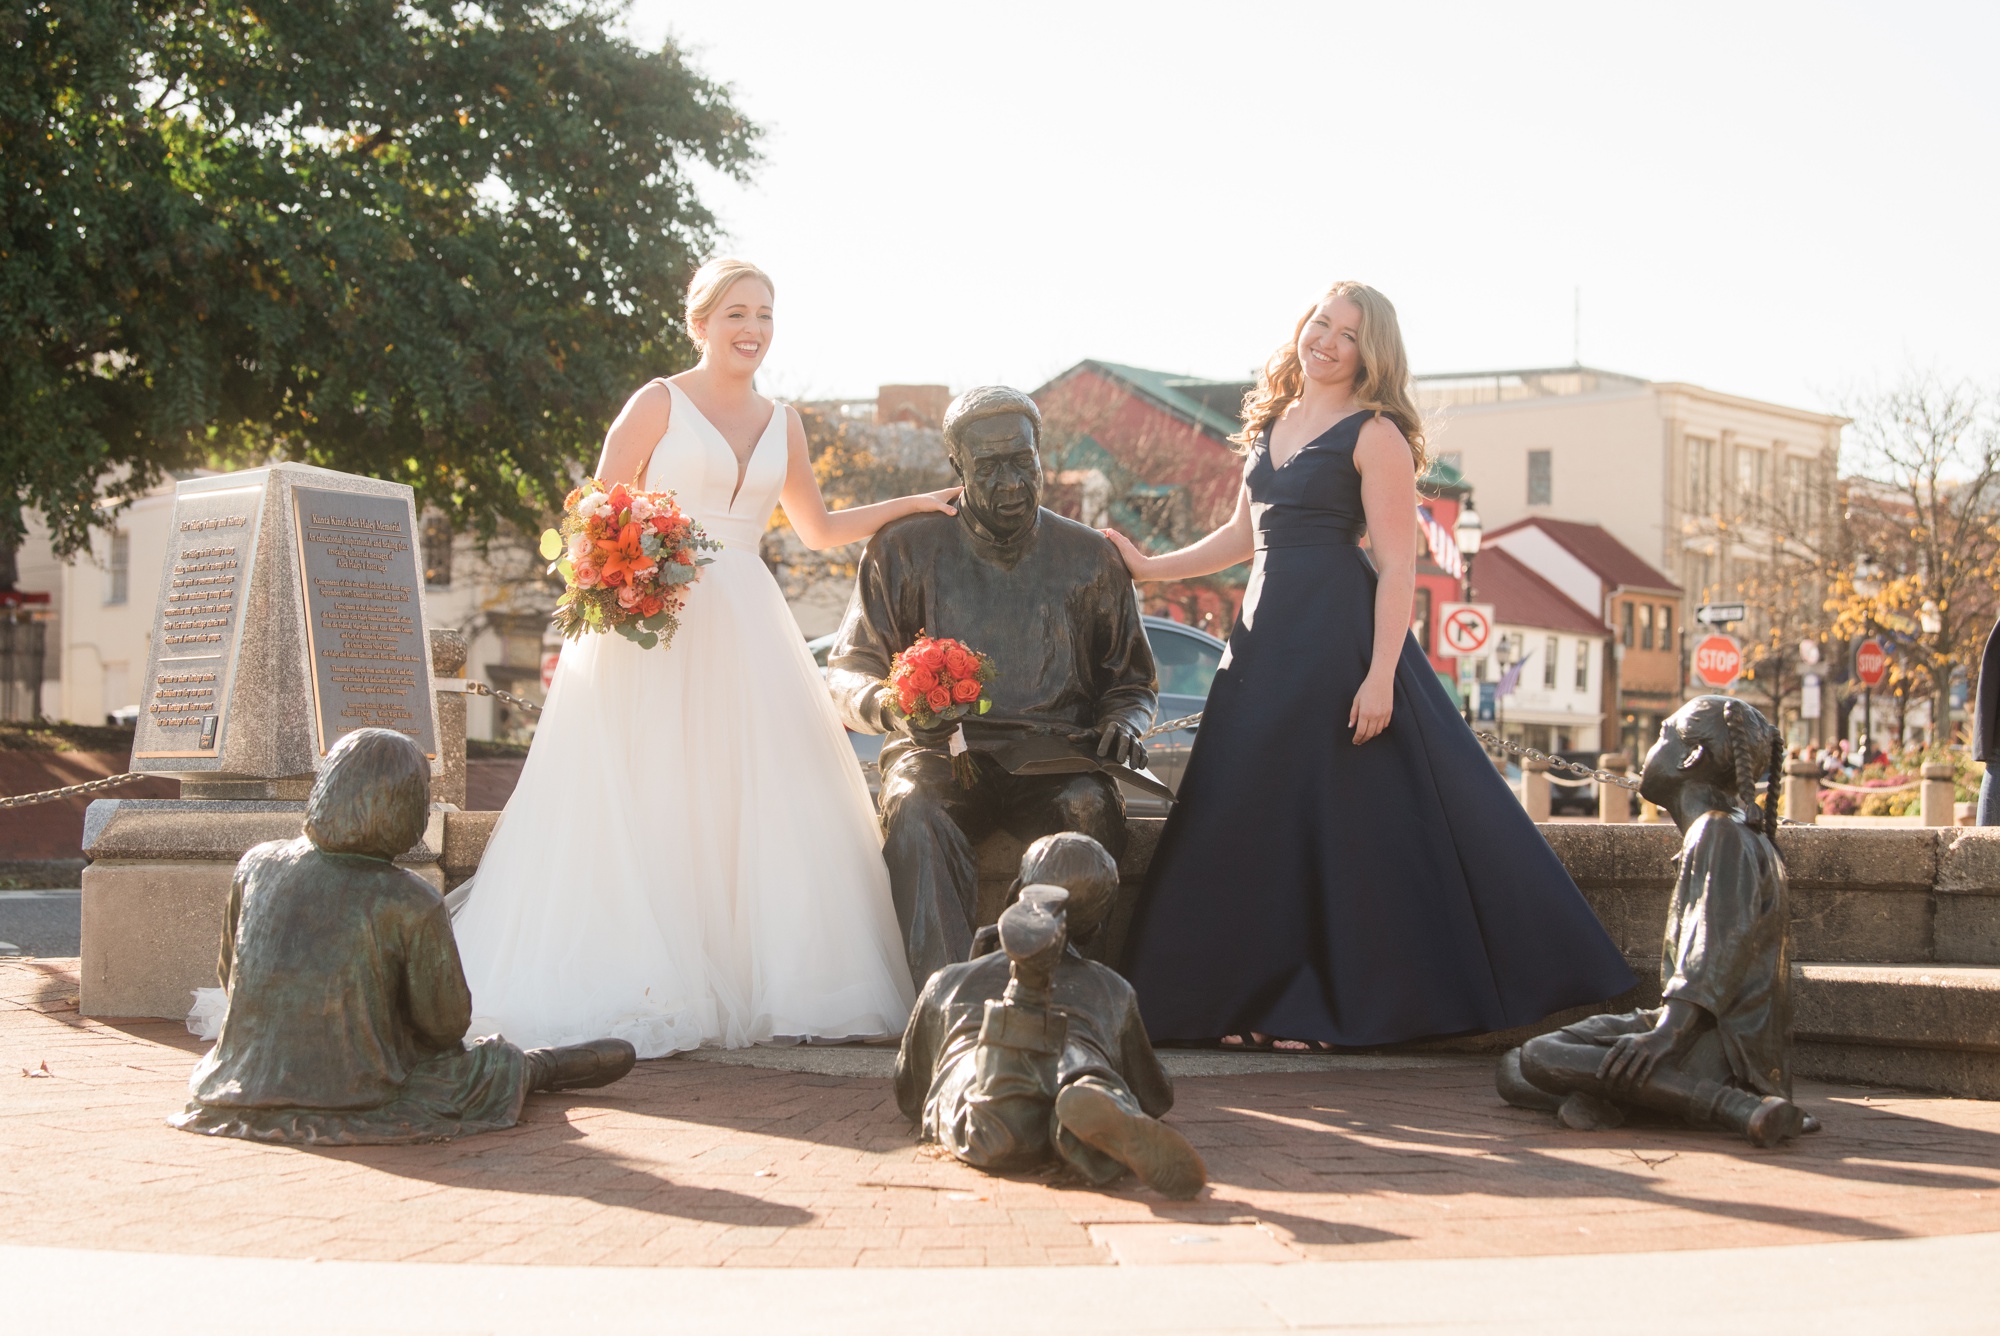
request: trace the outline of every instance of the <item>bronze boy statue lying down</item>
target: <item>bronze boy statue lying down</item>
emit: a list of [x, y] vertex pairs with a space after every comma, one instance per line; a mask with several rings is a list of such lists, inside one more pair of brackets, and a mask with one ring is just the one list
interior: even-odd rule
[[514, 1125], [528, 1092], [603, 1086], [631, 1071], [635, 1050], [622, 1039], [526, 1052], [496, 1036], [464, 1044], [472, 1005], [443, 899], [425, 881], [391, 861], [421, 838], [429, 809], [429, 765], [415, 744], [397, 732], [371, 728], [348, 734], [334, 746], [308, 800], [304, 837], [251, 848], [238, 864], [224, 926], [218, 970], [229, 999], [219, 1038], [191, 1077], [191, 1102], [169, 1122], [186, 1131], [292, 1144], [353, 1145], [435, 1141]]
[[[1788, 918], [1784, 865], [1769, 837], [1776, 827], [1775, 792], [1782, 769], [1783, 741], [1765, 717], [1739, 699], [1706, 695], [1689, 702], [1667, 720], [1644, 765], [1641, 794], [1669, 811], [1684, 836], [1661, 961], [1663, 1007], [1619, 1015], [1598, 1015], [1530, 1041], [1502, 1058], [1496, 1080], [1502, 1097], [1520, 1107], [1554, 1110], [1567, 1126], [1586, 1130], [1620, 1124], [1628, 1107], [1644, 1108], [1738, 1133], [1766, 1148], [1819, 1126], [1791, 1101]], [[1757, 782], [1771, 776], [1764, 807], [1757, 807]]]
[[911, 1015], [896, 1066], [898, 1104], [927, 1141], [938, 1141], [964, 1162], [989, 1171], [1020, 1170], [1058, 1160], [1086, 1182], [1106, 1185], [1130, 1171], [1167, 1197], [1193, 1198], [1207, 1175], [1198, 1153], [1173, 1129], [1157, 1120], [1172, 1106], [1173, 1091], [1144, 1031], [1131, 985], [1108, 967], [1084, 958], [1071, 943], [1090, 940], [1108, 915], [1118, 884], [1117, 864], [1097, 840], [1064, 832], [1037, 840], [1023, 856], [1017, 901], [975, 938], [971, 961], [945, 966], [932, 975]]

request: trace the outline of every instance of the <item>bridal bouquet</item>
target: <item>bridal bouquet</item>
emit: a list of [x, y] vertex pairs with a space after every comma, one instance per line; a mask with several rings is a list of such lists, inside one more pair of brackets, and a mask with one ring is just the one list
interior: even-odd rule
[[592, 477], [568, 495], [560, 528], [544, 531], [539, 550], [567, 584], [554, 615], [554, 625], [566, 639], [588, 632], [614, 631], [646, 649], [671, 643], [688, 586], [700, 577], [700, 568], [714, 560], [699, 553], [722, 547], [681, 511], [672, 492], [642, 492], [619, 483], [610, 487]]
[[[990, 658], [951, 638], [930, 638], [921, 631], [915, 641], [893, 659], [879, 699], [885, 709], [899, 714], [918, 728], [932, 730], [989, 711], [993, 703], [984, 688], [998, 673]], [[969, 786], [973, 779], [961, 722], [950, 742], [954, 772], [962, 784]]]

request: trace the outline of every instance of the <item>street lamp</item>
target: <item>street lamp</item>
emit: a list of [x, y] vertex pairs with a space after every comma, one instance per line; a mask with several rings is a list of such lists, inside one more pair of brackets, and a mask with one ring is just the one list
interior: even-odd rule
[[[1881, 590], [1882, 568], [1872, 555], [1864, 552], [1856, 561], [1852, 578], [1853, 587], [1857, 595], [1868, 601], [1864, 607], [1864, 640], [1873, 639], [1872, 600]], [[1872, 743], [1872, 686], [1864, 681], [1864, 727], [1861, 742], [1861, 760], [1865, 766]]]
[[[1469, 490], [1455, 520], [1454, 537], [1462, 561], [1462, 601], [1470, 603], [1473, 597], [1472, 572], [1473, 562], [1481, 547], [1484, 526], [1473, 504]], [[1478, 689], [1475, 683], [1466, 694], [1465, 716], [1469, 725], [1475, 722], [1474, 698]], [[1465, 674], [1460, 672], [1461, 681], [1465, 680]]]

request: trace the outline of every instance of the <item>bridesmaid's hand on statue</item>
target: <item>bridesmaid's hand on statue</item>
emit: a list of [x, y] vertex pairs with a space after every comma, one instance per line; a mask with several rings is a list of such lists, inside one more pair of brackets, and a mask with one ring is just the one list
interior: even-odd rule
[[939, 512], [949, 515], [955, 515], [957, 511], [954, 503], [964, 489], [960, 486], [954, 486], [930, 492], [914, 494], [909, 498], [912, 503], [911, 513]]
[[1138, 549], [1128, 537], [1113, 529], [1105, 528], [1099, 530], [1114, 546], [1134, 580], [1144, 580], [1152, 578], [1150, 572], [1156, 560]]
[[1393, 706], [1393, 677], [1377, 677], [1371, 673], [1364, 681], [1351, 706], [1348, 724], [1354, 730], [1353, 743], [1359, 746], [1384, 731], [1390, 722]]

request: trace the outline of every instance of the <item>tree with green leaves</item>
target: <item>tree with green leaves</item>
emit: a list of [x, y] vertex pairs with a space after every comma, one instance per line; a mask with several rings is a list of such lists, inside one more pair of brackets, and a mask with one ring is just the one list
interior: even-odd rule
[[534, 522], [594, 457], [606, 422], [639, 382], [692, 360], [677, 311], [687, 277], [715, 244], [715, 222], [695, 191], [698, 165], [739, 179], [755, 158], [756, 127], [673, 46], [642, 51], [616, 31], [617, 10], [592, 0], [313, 0], [18, 0], [0, 21], [0, 478], [0, 547], [19, 540], [24, 506], [43, 514], [59, 552], [77, 551], [116, 501], [180, 467], [282, 457], [407, 483], [462, 528]]

